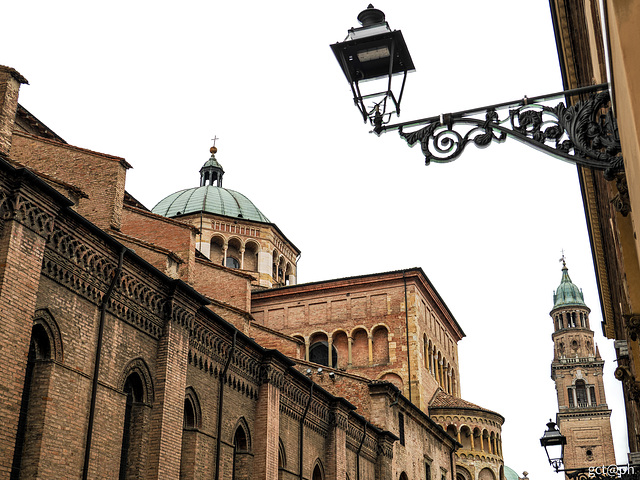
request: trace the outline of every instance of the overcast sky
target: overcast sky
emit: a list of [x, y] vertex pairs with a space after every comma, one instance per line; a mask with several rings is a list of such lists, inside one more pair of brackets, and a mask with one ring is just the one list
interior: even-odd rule
[[[20, 103], [70, 144], [126, 158], [134, 168], [128, 172], [127, 190], [150, 209], [167, 194], [199, 184], [199, 169], [208, 158], [212, 138], [217, 135], [218, 159], [225, 169], [224, 186], [246, 194], [303, 253], [298, 264], [299, 283], [422, 266], [468, 336], [459, 343], [462, 394], [465, 399], [505, 415], [503, 446], [505, 463], [518, 472], [528, 470], [531, 479], [555, 478], [538, 441], [557, 409], [554, 383], [550, 378], [553, 291], [561, 280], [560, 252], [564, 249], [571, 279], [582, 288], [605, 365], [605, 383], [619, 463], [626, 463], [628, 450], [620, 384], [612, 376], [615, 368], [613, 342], [601, 337], [601, 315], [576, 168], [511, 140], [480, 150], [472, 146], [455, 163], [425, 165], [419, 147], [411, 149], [394, 133], [372, 136], [353, 105], [350, 89], [328, 45], [342, 40], [367, 2], [348, 0], [316, 2], [281, 1], [88, 2], [15, 1], [3, 5], [3, 48], [0, 63], [16, 68], [31, 83], [21, 88]], [[392, 29], [402, 30], [417, 69], [407, 80], [401, 121], [562, 90], [548, 2], [449, 0], [444, 2], [387, 0], [374, 6], [383, 10]]]

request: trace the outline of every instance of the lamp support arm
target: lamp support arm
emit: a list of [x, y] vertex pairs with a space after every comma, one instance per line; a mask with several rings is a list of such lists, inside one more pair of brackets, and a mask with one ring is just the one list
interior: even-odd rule
[[[483, 149], [493, 142], [502, 143], [508, 136], [560, 159], [591, 168], [605, 170], [605, 175], [612, 178], [615, 172], [622, 169], [623, 162], [616, 121], [611, 106], [608, 83], [565, 91], [506, 102], [473, 109], [390, 125], [383, 125], [380, 119], [373, 119], [374, 133], [381, 134], [396, 129], [411, 147], [419, 142], [427, 165], [431, 162], [447, 163], [456, 159], [461, 155], [467, 144], [472, 143]], [[567, 101], [572, 97], [589, 94], [568, 107], [562, 101], [555, 106], [542, 105], [546, 102], [563, 97]], [[408, 132], [404, 129], [419, 126], [423, 128]], [[508, 113], [501, 116], [497, 111], [506, 109]]]

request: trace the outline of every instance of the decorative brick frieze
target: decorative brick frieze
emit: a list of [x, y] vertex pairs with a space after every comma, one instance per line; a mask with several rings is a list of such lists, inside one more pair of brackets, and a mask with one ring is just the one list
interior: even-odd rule
[[[107, 257], [94, 250], [85, 250], [83, 257], [75, 257], [76, 262], [68, 255], [63, 256], [56, 250], [48, 248], [45, 252], [42, 268], [42, 274], [53, 280], [98, 306], [107, 289], [110, 273], [115, 271], [116, 265]], [[149, 288], [141, 284], [129, 289], [129, 296], [123, 293], [123, 280], [121, 279], [108, 303], [107, 310], [113, 315], [157, 339], [162, 332], [162, 298]], [[130, 279], [129, 286], [133, 283]]]
[[21, 194], [9, 195], [5, 192], [1, 192], [0, 197], [0, 217], [4, 220], [13, 220], [17, 221], [41, 236], [48, 238], [53, 231], [54, 217], [52, 213], [41, 208], [38, 204]]
[[[222, 381], [231, 388], [254, 400], [258, 398], [257, 382], [250, 383], [228, 371], [225, 377]], [[198, 353], [191, 350], [190, 349], [188, 357], [188, 364], [200, 369], [208, 373], [213, 377], [219, 378], [222, 373], [222, 366], [219, 362], [214, 366], [213, 361]]]
[[275, 386], [280, 389], [285, 385], [285, 378], [284, 374], [281, 370], [276, 368], [273, 365], [269, 364], [267, 365], [262, 365], [260, 373], [260, 384], [269, 383]]
[[[366, 431], [361, 419], [359, 419], [352, 417], [346, 431], [346, 448], [355, 453], [360, 452], [360, 456], [372, 462], [375, 462], [379, 444], [379, 438], [377, 432], [369, 425], [366, 426]], [[365, 435], [363, 440], [363, 434]]]
[[340, 410], [336, 408], [332, 408], [330, 412], [329, 421], [331, 426], [345, 430], [348, 428], [349, 422], [348, 412]]
[[384, 432], [388, 434], [380, 437], [379, 436], [377, 450], [378, 455], [389, 459], [393, 459], [393, 444], [395, 443], [396, 437], [391, 435], [389, 432]]

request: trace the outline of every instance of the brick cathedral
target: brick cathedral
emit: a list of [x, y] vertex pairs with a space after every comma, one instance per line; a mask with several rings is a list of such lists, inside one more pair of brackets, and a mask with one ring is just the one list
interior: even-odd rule
[[19, 88], [28, 81], [14, 69], [0, 66], [0, 479], [81, 479], [458, 480], [495, 480], [518, 478], [502, 461], [502, 415], [461, 399], [457, 344], [465, 334], [422, 269], [417, 268], [302, 284], [297, 283], [298, 247], [242, 193], [222, 187], [224, 171], [214, 146], [200, 172], [200, 186], [170, 195], [149, 210], [125, 190], [127, 160], [69, 144], [18, 103]]

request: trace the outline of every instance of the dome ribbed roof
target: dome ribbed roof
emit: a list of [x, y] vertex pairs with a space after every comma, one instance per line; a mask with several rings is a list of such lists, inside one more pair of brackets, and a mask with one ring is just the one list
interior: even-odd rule
[[553, 309], [566, 306], [582, 306], [586, 307], [584, 301], [582, 292], [571, 280], [568, 273], [568, 269], [564, 263], [563, 263], [561, 283], [553, 295], [554, 303]]
[[215, 157], [217, 149], [214, 145], [210, 150], [211, 156], [200, 170], [201, 181], [199, 187], [182, 190], [172, 194], [162, 200], [152, 209], [153, 213], [168, 217], [174, 217], [200, 212], [267, 223], [271, 223], [269, 219], [245, 196], [239, 192], [221, 187], [224, 170]]
[[256, 221], [266, 223], [271, 223], [269, 219], [244, 195], [236, 191], [209, 185], [178, 191], [161, 200], [151, 211], [154, 213], [168, 217], [172, 217], [201, 212]]
[[504, 473], [506, 480], [519, 480], [519, 475], [512, 469], [506, 465], [504, 465]]

